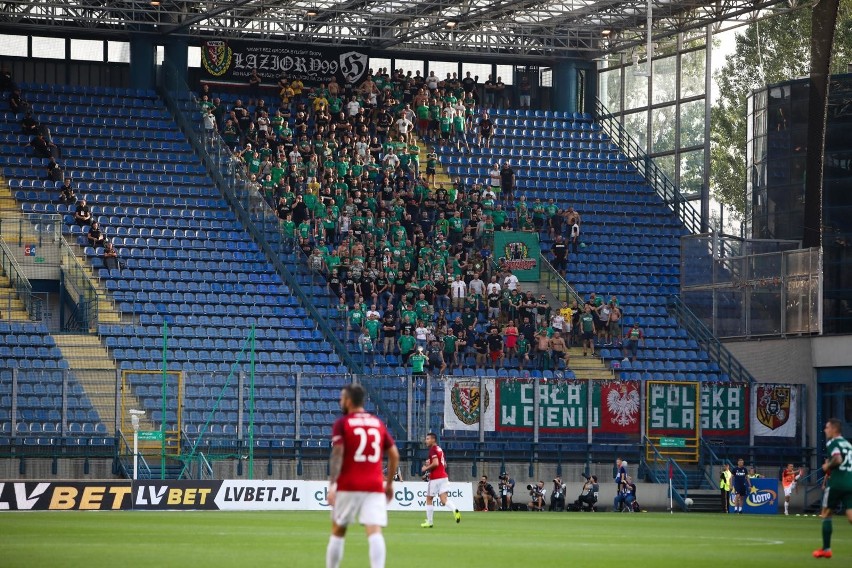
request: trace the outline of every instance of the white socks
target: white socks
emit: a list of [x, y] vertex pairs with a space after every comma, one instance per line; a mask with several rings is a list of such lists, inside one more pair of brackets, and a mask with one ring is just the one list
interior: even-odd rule
[[[327, 546], [326, 557], [326, 568], [339, 568], [339, 566], [343, 556], [345, 539], [344, 538], [331, 535]], [[371, 546], [371, 559], [372, 557], [372, 544]]]
[[789, 514], [789, 503], [785, 501], [784, 506], [784, 508], [785, 514]]
[[458, 509], [457, 508], [451, 500], [447, 499], [445, 505], [449, 510], [451, 513]]
[[434, 506], [432, 505], [427, 505], [426, 508], [426, 518], [428, 523], [431, 524], [433, 523], [434, 510]]
[[370, 564], [371, 568], [385, 568], [386, 554], [386, 545], [382, 533], [374, 533], [368, 537], [369, 552]]

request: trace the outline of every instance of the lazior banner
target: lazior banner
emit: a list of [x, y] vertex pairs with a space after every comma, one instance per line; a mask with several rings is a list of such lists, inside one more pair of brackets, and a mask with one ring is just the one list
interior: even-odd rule
[[480, 431], [480, 420], [485, 431], [495, 431], [495, 380], [474, 378], [452, 378], [447, 379], [445, 383], [444, 412], [444, 428], [450, 430], [457, 430]]
[[494, 259], [501, 267], [510, 269], [519, 281], [540, 281], [540, 247], [538, 233], [519, 231], [496, 231], [494, 237]]
[[[778, 480], [762, 478], [750, 480], [752, 485], [745, 490], [747, 491], [743, 508], [743, 512], [747, 514], [778, 514]], [[734, 513], [735, 502], [736, 494], [732, 491], [729, 497], [729, 513]]]
[[797, 401], [798, 387], [793, 385], [758, 384], [754, 387], [755, 391], [752, 407], [752, 426], [754, 436], [781, 437], [795, 437], [797, 433]]
[[718, 437], [740, 437], [748, 435], [748, 409], [749, 391], [746, 385], [733, 385], [703, 384], [701, 388], [701, 421], [702, 435]]
[[237, 83], [246, 85], [253, 69], [257, 69], [263, 85], [275, 85], [280, 77], [314, 83], [326, 83], [334, 76], [340, 84], [350, 83], [355, 84], [362, 82], [367, 76], [370, 52], [361, 48], [354, 49], [273, 42], [253, 42], [237, 40], [210, 40], [201, 45], [202, 81], [210, 83]]

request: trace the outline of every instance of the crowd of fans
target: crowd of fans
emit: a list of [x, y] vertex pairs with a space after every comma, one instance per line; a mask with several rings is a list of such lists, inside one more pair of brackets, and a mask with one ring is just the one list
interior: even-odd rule
[[[413, 372], [449, 372], [461, 366], [554, 369], [570, 368], [569, 347], [582, 344], [584, 353], [594, 355], [596, 345], [620, 346], [622, 311], [615, 296], [606, 301], [592, 293], [582, 307], [575, 302], [554, 309], [546, 298], [523, 290], [515, 275], [491, 254], [496, 231], [529, 231], [551, 238], [554, 269], [566, 276], [569, 254], [580, 255], [580, 214], [571, 207], [563, 210], [552, 200], [515, 198], [516, 175], [509, 161], [495, 162], [486, 179], [454, 178], [449, 182], [436, 181], [440, 145], [487, 146], [500, 131], [480, 102], [482, 92], [474, 78], [449, 75], [444, 80], [379, 69], [359, 85], [340, 84], [334, 79], [314, 87], [282, 77], [276, 86], [277, 96], [264, 97], [256, 80], [250, 84], [247, 100], [227, 105], [203, 83], [199, 97], [203, 125], [209, 138], [218, 133], [233, 152], [233, 168], [258, 206], [264, 201], [276, 212], [284, 239], [303, 252], [308, 266], [339, 300], [338, 312], [346, 321], [347, 334], [370, 364], [377, 356], [398, 356], [398, 365], [411, 365]], [[485, 89], [485, 101], [493, 100]]]

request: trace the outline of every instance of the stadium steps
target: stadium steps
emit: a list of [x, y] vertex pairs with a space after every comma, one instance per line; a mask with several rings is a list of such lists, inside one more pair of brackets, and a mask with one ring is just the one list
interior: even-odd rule
[[[98, 413], [102, 423], [106, 425], [111, 434], [114, 433], [116, 397], [116, 366], [106, 349], [102, 346], [98, 337], [94, 335], [72, 334], [54, 334], [53, 338], [63, 357], [68, 363], [70, 368], [85, 391], [93, 406]], [[127, 404], [137, 404], [133, 407], [139, 408], [138, 401], [131, 402], [125, 399]]]
[[689, 508], [689, 512], [716, 513], [721, 513], [721, 497], [719, 491], [707, 490], [690, 490], [688, 496], [693, 500], [693, 504]]
[[569, 347], [570, 363], [570, 368], [574, 373], [577, 379], [590, 380], [602, 380], [606, 381], [613, 380], [613, 372], [600, 357], [583, 356], [583, 351], [581, 347]]
[[[12, 287], [10, 279], [3, 275], [0, 275], [0, 316], [2, 319], [16, 321], [30, 321], [30, 317], [22, 301], [17, 297], [15, 289]], [[11, 298], [8, 302], [6, 298]]]
[[5, 178], [0, 177], [0, 211], [4, 220], [10, 217], [20, 217], [21, 208], [14, 198], [13, 194]]
[[84, 253], [84, 247], [69, 241], [68, 243], [69, 247], [74, 253], [86, 277], [98, 294], [98, 323], [109, 324], [122, 323], [122, 318], [121, 314], [118, 310], [114, 301], [103, 285], [100, 278], [97, 277], [90, 263]]
[[[419, 156], [421, 173], [425, 174], [425, 170], [427, 162], [427, 156], [430, 151], [435, 151], [437, 154], [437, 148], [430, 147], [426, 142], [420, 139], [415, 134], [415, 139], [420, 150]], [[452, 184], [452, 180], [446, 171], [439, 159], [436, 165], [435, 184], [444, 184], [448, 186]]]
[[[0, 274], [0, 298], [12, 297], [11, 301], [7, 304], [4, 300], [0, 306], [0, 316], [5, 319], [15, 321], [30, 321], [30, 317], [22, 301], [17, 295], [6, 274]], [[16, 202], [5, 178], [0, 177], [0, 214], [5, 224], [11, 227], [19, 227], [18, 222], [22, 217], [20, 205]], [[26, 238], [26, 234], [19, 237]]]

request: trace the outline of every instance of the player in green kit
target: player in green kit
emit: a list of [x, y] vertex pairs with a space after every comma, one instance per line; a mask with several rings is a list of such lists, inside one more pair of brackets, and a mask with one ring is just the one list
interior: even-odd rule
[[838, 504], [842, 503], [846, 510], [846, 517], [852, 524], [852, 444], [842, 436], [842, 423], [839, 419], [833, 418], [827, 421], [824, 430], [826, 441], [826, 452], [828, 456], [822, 468], [826, 474], [827, 478], [823, 496], [821, 516], [823, 518], [822, 527], [823, 547], [812, 552], [815, 558], [831, 558], [832, 514]]

